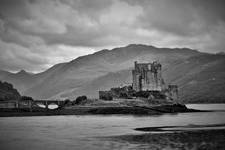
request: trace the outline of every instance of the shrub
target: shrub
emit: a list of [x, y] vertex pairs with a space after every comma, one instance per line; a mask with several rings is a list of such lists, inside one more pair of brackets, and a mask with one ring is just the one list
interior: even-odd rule
[[87, 101], [87, 96], [83, 95], [84, 96], [78, 96], [75, 101], [75, 104], [79, 104], [78, 105], [82, 103]]
[[67, 100], [64, 100], [64, 106], [68, 106], [72, 105], [72, 103], [69, 99], [65, 99]]
[[100, 95], [100, 99], [105, 100], [109, 100], [109, 101], [113, 100], [113, 98], [111, 94], [107, 93], [106, 93], [102, 95]]

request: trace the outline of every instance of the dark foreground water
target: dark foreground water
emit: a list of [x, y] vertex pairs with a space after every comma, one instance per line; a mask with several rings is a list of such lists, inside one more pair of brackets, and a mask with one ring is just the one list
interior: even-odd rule
[[129, 149], [135, 148], [139, 144], [132, 144], [125, 142], [124, 143], [112, 141], [105, 141], [98, 137], [132, 134], [142, 134], [143, 132], [132, 130], [135, 128], [147, 127], [162, 126], [183, 126], [191, 124], [199, 125], [220, 124], [225, 124], [225, 104], [194, 104], [192, 105], [188, 105], [189, 108], [213, 110], [218, 110], [215, 112], [181, 113], [175, 114], [167, 114], [159, 116], [142, 116], [120, 115], [103, 116], [101, 115], [77, 116], [57, 116], [13, 117], [6, 117], [0, 118], [0, 149], [3, 150], [7, 149], [12, 150], [49, 149], [56, 150], [67, 149], [69, 150], [74, 149], [78, 150], [91, 149]]

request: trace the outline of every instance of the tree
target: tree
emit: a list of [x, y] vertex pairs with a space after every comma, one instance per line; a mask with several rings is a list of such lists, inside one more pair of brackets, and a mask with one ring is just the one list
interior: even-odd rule
[[33, 98], [28, 96], [21, 96], [20, 100], [29, 100], [33, 101]]
[[81, 104], [81, 103], [86, 101], [87, 100], [87, 96], [83, 95], [84, 96], [78, 96], [76, 99], [75, 104]]

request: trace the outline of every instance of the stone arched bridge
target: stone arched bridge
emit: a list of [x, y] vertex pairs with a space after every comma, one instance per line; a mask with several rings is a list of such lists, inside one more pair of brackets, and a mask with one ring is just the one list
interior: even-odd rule
[[45, 108], [48, 108], [48, 106], [54, 104], [58, 106], [59, 107], [63, 105], [64, 103], [64, 101], [56, 100], [35, 100], [33, 101], [32, 102], [32, 106], [35, 105], [39, 105], [37, 104], [41, 105], [40, 104], [45, 106]]
[[39, 106], [40, 108], [40, 105], [44, 105], [47, 110], [50, 107], [48, 106], [53, 104], [59, 106], [57, 107], [63, 106], [64, 102], [65, 101], [57, 100], [19, 100], [21, 101], [15, 100], [11, 100], [13, 101], [4, 101], [0, 102], [0, 108], [23, 108], [21, 109], [25, 108], [29, 108], [32, 112], [32, 108]]
[[53, 104], [59, 106], [57, 107], [63, 106], [64, 102], [65, 101], [57, 100], [22, 100], [24, 101], [20, 101], [16, 104], [17, 106], [15, 107], [20, 108], [28, 108], [32, 109], [32, 108], [37, 106], [44, 105], [46, 109], [50, 108], [48, 106]]

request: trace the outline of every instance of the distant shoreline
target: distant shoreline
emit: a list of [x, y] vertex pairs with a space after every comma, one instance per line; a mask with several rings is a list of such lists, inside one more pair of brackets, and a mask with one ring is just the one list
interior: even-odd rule
[[163, 126], [151, 127], [147, 127], [135, 128], [134, 130], [138, 131], [147, 132], [172, 132], [185, 131], [202, 130], [210, 130], [215, 129], [216, 131], [219, 127], [220, 128], [225, 130], [225, 124], [212, 124], [204, 125], [188, 124], [190, 125], [182, 126]]
[[214, 101], [216, 102], [206, 102], [202, 103], [202, 102], [197, 103], [199, 102], [191, 103], [185, 103], [185, 105], [192, 104], [225, 104], [225, 102], [218, 102]]
[[35, 109], [32, 111], [27, 110], [29, 109], [22, 109], [24, 110], [18, 109], [0, 109], [0, 117], [9, 117], [30, 116], [46, 116], [67, 115], [111, 115], [115, 114], [136, 115], [161, 115], [167, 113], [191, 112], [205, 112], [203, 111], [193, 109], [189, 109], [184, 105], [162, 105], [160, 106], [151, 107], [131, 106], [110, 107], [109, 106], [105, 107], [95, 106], [89, 106], [91, 107], [85, 106], [79, 106], [71, 108], [55, 109], [56, 110], [44, 109]]

